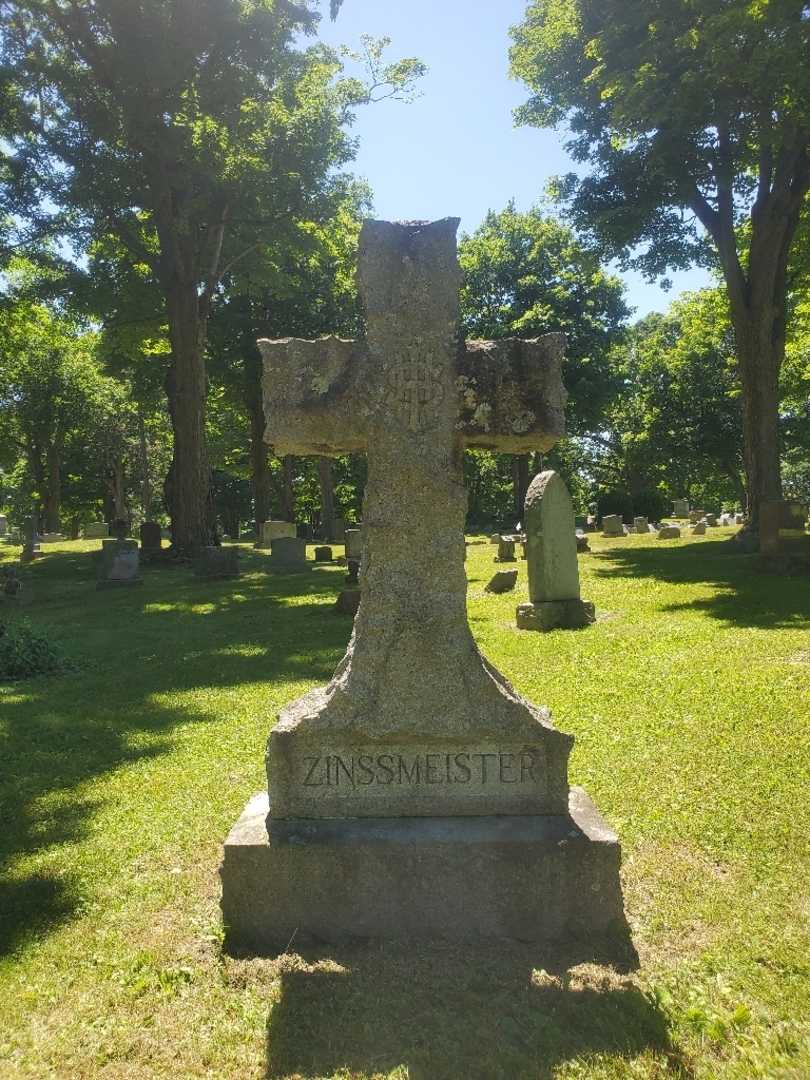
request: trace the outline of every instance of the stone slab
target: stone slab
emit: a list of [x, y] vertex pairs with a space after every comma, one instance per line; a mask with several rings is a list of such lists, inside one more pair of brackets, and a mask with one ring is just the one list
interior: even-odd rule
[[297, 527], [295, 523], [282, 520], [271, 520], [260, 523], [257, 540], [254, 546], [258, 549], [270, 549], [272, 540], [283, 537], [297, 537]]
[[206, 546], [202, 548], [194, 561], [194, 574], [198, 577], [208, 579], [231, 578], [240, 576], [239, 559], [239, 549], [235, 547]]
[[103, 589], [130, 586], [140, 584], [139, 567], [139, 551], [137, 542], [133, 540], [106, 539], [102, 541], [102, 548], [98, 560], [97, 589]]
[[568, 814], [526, 817], [410, 818], [323, 821], [270, 819], [267, 794], [252, 798], [226, 840], [220, 874], [227, 949], [270, 955], [283, 950], [294, 940], [297, 944], [344, 941], [358, 938], [552, 941], [574, 936], [608, 934], [623, 925], [619, 843], [586, 793], [580, 788], [571, 788]]
[[271, 543], [271, 552], [269, 563], [271, 569], [284, 572], [306, 570], [311, 564], [307, 561], [306, 554], [307, 543], [305, 539], [285, 536], [274, 538]]
[[595, 608], [593, 603], [580, 600], [566, 600], [522, 604], [518, 606], [516, 618], [518, 629], [541, 631], [550, 631], [554, 629], [579, 629], [595, 622]]

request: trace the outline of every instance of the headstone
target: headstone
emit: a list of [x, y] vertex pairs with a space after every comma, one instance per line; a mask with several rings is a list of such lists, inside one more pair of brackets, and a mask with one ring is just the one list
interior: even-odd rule
[[297, 528], [295, 523], [278, 520], [271, 520], [260, 523], [257, 540], [254, 546], [258, 549], [270, 549], [273, 539], [290, 537], [295, 538], [297, 535]]
[[161, 529], [159, 524], [155, 522], [144, 522], [140, 525], [139, 532], [142, 552], [146, 557], [160, 552], [162, 548], [162, 544]]
[[490, 537], [490, 543], [494, 545], [500, 544], [501, 540], [501, 534], [497, 533], [493, 533]]
[[328, 546], [316, 546], [314, 550], [314, 558], [316, 562], [331, 562], [333, 558], [332, 548]]
[[7, 518], [4, 514], [0, 514], [0, 538], [6, 538], [8, 531], [8, 522]]
[[310, 542], [314, 539], [315, 531], [311, 523], [298, 523], [296, 526], [296, 532], [295, 534], [297, 538]]
[[64, 534], [60, 533], [42, 533], [39, 537], [40, 543], [56, 543], [64, 541], [66, 538]]
[[103, 539], [109, 537], [109, 525], [105, 522], [96, 522], [86, 524], [83, 528], [82, 533], [84, 539]]
[[713, 513], [706, 513], [704, 519], [707, 526], [712, 527], [718, 527], [718, 522], [717, 515]]
[[602, 537], [616, 537], [625, 535], [624, 527], [621, 516], [617, 515], [607, 515], [602, 518]]
[[643, 516], [638, 516], [634, 518], [633, 531], [637, 534], [649, 534], [649, 523], [647, 518]]
[[696, 536], [701, 536], [705, 535], [706, 531], [706, 527], [705, 522], [699, 522], [694, 525], [690, 528], [691, 535]]
[[361, 592], [359, 588], [341, 590], [337, 598], [333, 610], [339, 614], [349, 615], [353, 617], [356, 615], [359, 608], [361, 597]]
[[515, 561], [515, 541], [502, 536], [498, 546], [498, 552], [495, 558], [495, 562], [511, 562]]
[[356, 558], [351, 558], [346, 560], [347, 566], [347, 574], [345, 579], [346, 583], [354, 587], [359, 585], [359, 573], [361, 565], [361, 560]]
[[269, 561], [271, 569], [286, 572], [308, 569], [309, 564], [306, 557], [306, 539], [286, 536], [273, 539], [271, 543], [271, 553]]
[[347, 560], [352, 559], [360, 560], [362, 556], [362, 533], [360, 528], [350, 528], [345, 530], [345, 553]]
[[482, 445], [507, 454], [549, 449], [563, 432], [562, 337], [459, 343], [459, 272], [455, 247], [456, 218], [434, 223], [365, 222], [359, 240], [359, 284], [368, 323], [363, 341], [263, 341], [267, 437], [279, 455], [367, 453], [360, 605], [348, 650], [327, 687], [315, 689], [285, 708], [270, 735], [267, 757], [269, 795], [252, 799], [225, 843], [222, 904], [227, 946], [273, 953], [294, 941], [387, 937], [406, 939], [507, 937], [531, 942], [586, 933], [592, 938], [623, 924], [617, 841], [583, 791], [569, 790], [566, 764], [573, 740], [553, 727], [548, 712], [525, 701], [480, 654], [467, 623], [463, 532], [467, 503], [462, 476], [463, 448]]
[[681, 537], [681, 530], [679, 526], [675, 525], [663, 525], [659, 530], [657, 535], [659, 539], [675, 539]]
[[762, 501], [760, 508], [760, 551], [766, 555], [779, 553], [790, 547], [802, 546], [806, 535], [805, 528], [806, 511], [802, 504], [785, 500]]
[[734, 525], [744, 525], [744, 515], [741, 513], [736, 513], [734, 516]]
[[594, 604], [581, 601], [572, 502], [565, 483], [557, 473], [549, 470], [538, 474], [531, 483], [526, 496], [524, 516], [527, 532], [527, 565], [530, 603], [518, 605], [517, 624], [519, 629], [547, 631], [557, 628], [578, 628], [594, 622]]
[[690, 511], [689, 500], [684, 498], [676, 498], [673, 502], [673, 516], [677, 518], [688, 518]]
[[689, 520], [691, 524], [696, 524], [704, 520], [705, 516], [705, 510], [699, 509], [690, 510], [689, 515]]
[[102, 541], [102, 548], [98, 560], [97, 589], [128, 586], [140, 584], [138, 543], [134, 540], [107, 539]]
[[18, 570], [16, 566], [8, 564], [4, 564], [2, 568], [2, 594], [5, 600], [13, 602], [19, 601], [22, 588], [22, 583], [18, 575]]
[[576, 533], [576, 547], [577, 553], [589, 553], [591, 550], [589, 544], [588, 537], [584, 534]]
[[197, 554], [194, 560], [193, 569], [195, 576], [207, 579], [213, 579], [232, 578], [240, 575], [239, 560], [239, 547], [227, 547], [211, 545], [202, 548]]
[[485, 591], [498, 594], [510, 591], [515, 587], [518, 575], [518, 571], [515, 569], [512, 570], [496, 572], [485, 588]]
[[584, 531], [587, 527], [587, 515], [579, 514], [580, 515], [575, 515], [574, 520], [575, 530], [580, 530]]
[[334, 535], [333, 539], [336, 544], [345, 544], [345, 532], [348, 526], [345, 518], [339, 516], [334, 518]]

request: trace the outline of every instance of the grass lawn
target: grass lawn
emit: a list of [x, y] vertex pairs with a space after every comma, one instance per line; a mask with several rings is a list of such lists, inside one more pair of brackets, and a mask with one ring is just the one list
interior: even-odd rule
[[705, 538], [592, 540], [593, 554], [580, 556], [584, 598], [596, 602], [598, 623], [580, 632], [519, 633], [513, 624], [515, 603], [527, 598], [523, 563], [517, 593], [494, 598], [482, 590], [494, 568], [492, 546], [469, 548], [469, 619], [484, 652], [526, 696], [553, 709], [557, 725], [576, 736], [570, 779], [585, 786], [622, 838], [625, 901], [641, 965], [628, 973], [592, 964], [569, 967], [558, 955], [525, 946], [373, 945], [287, 953], [277, 960], [232, 958], [221, 954], [217, 868], [223, 839], [250, 795], [262, 787], [264, 743], [279, 707], [330, 676], [349, 637], [350, 620], [329, 611], [345, 571], [333, 566], [284, 577], [265, 573], [265, 554], [246, 551], [241, 579], [199, 583], [187, 569], [146, 569], [139, 588], [96, 593], [90, 554], [99, 541], [50, 545], [26, 574], [24, 611], [35, 625], [47, 625], [76, 665], [70, 673], [0, 686], [0, 1078], [64, 1077], [389, 1078], [416, 1080], [575, 1077], [810, 1078], [810, 858], [810, 580], [756, 575], [750, 557], [729, 553], [723, 541], [733, 530], [715, 529]]

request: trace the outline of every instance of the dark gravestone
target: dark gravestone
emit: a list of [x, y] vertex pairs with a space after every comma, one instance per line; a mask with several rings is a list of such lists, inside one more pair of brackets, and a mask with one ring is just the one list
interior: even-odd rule
[[333, 558], [332, 548], [328, 546], [316, 546], [314, 552], [314, 558], [316, 562], [331, 562]]
[[494, 574], [485, 588], [485, 591], [497, 594], [505, 593], [514, 589], [517, 581], [518, 571], [515, 569], [507, 571], [499, 571]]
[[139, 567], [140, 566], [138, 545], [135, 540], [106, 539], [102, 541], [102, 549], [98, 556], [97, 588], [101, 589], [131, 586], [140, 584]]
[[239, 549], [235, 547], [212, 546], [203, 547], [194, 560], [193, 568], [195, 576], [207, 579], [217, 579], [238, 577], [240, 573], [239, 562]]
[[349, 615], [353, 617], [356, 615], [360, 605], [361, 593], [360, 589], [346, 589], [341, 591], [337, 598], [334, 608], [335, 613]]
[[271, 552], [269, 563], [271, 569], [286, 572], [304, 570], [310, 566], [306, 558], [306, 540], [302, 538], [288, 537], [279, 537], [271, 541]]
[[143, 522], [140, 526], [139, 531], [142, 554], [145, 556], [150, 556], [160, 552], [162, 548], [161, 526], [155, 522]]

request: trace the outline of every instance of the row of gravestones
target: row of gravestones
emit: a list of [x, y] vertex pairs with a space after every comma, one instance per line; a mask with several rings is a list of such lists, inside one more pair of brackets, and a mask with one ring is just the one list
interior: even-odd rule
[[[661, 540], [681, 538], [682, 532], [681, 526], [676, 524], [665, 524], [657, 525], [649, 522], [648, 518], [641, 516], [635, 517], [632, 527], [625, 526], [620, 515], [606, 515], [602, 520], [602, 536], [606, 538], [615, 538], [635, 534], [654, 534]], [[707, 514], [702, 511], [693, 511], [690, 516], [691, 527], [690, 531], [691, 535], [705, 535], [706, 527], [715, 527], [720, 525], [743, 524], [742, 514], [732, 515], [726, 514], [719, 517], [714, 514]]]

